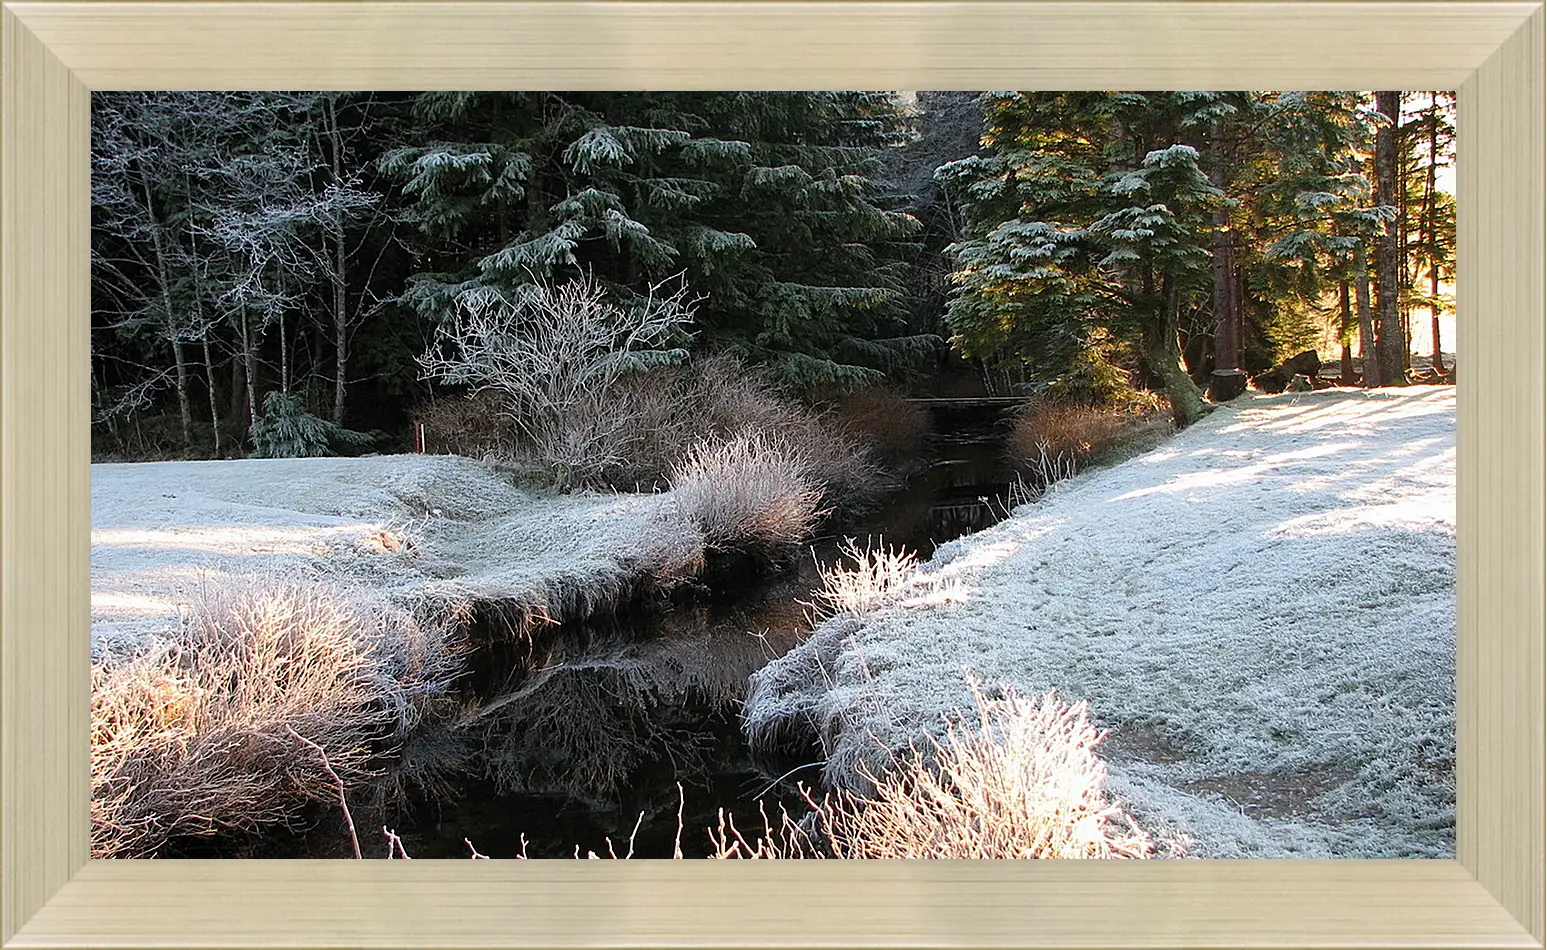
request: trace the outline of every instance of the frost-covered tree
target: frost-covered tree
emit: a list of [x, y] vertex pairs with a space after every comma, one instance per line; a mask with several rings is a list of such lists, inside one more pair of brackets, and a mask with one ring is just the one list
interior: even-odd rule
[[1404, 226], [1406, 309], [1420, 307], [1429, 311], [1431, 366], [1443, 373], [1440, 321], [1442, 313], [1454, 311], [1454, 301], [1440, 291], [1442, 284], [1455, 278], [1456, 212], [1455, 197], [1440, 188], [1440, 171], [1454, 163], [1455, 94], [1433, 91], [1405, 94], [1404, 107], [1408, 116], [1405, 123], [1402, 196], [1404, 209]]
[[[192, 444], [191, 373], [195, 350], [202, 359], [215, 454], [222, 453], [216, 368], [229, 357], [233, 410], [249, 427], [258, 421], [264, 377], [274, 377], [276, 391], [288, 394], [299, 380], [327, 373], [322, 351], [332, 350], [333, 421], [342, 417], [349, 337], [372, 308], [371, 276], [361, 264], [374, 224], [382, 223], [382, 196], [368, 187], [350, 143], [360, 131], [363, 97], [336, 93], [105, 93], [93, 97], [94, 311], [104, 332], [96, 337], [106, 379], [123, 374], [122, 365], [138, 361], [148, 375], [160, 360], [143, 341], [160, 338], [171, 348], [173, 370], [150, 377], [175, 382], [185, 446]], [[135, 381], [125, 391], [144, 394], [148, 382]]]
[[1040, 383], [1093, 400], [1116, 398], [1134, 376], [1164, 391], [1179, 421], [1189, 422], [1205, 409], [1193, 381], [1216, 371], [1242, 384], [1241, 370], [1259, 371], [1318, 337], [1325, 296], [1350, 274], [1364, 242], [1390, 211], [1370, 206], [1357, 154], [1364, 128], [1357, 94], [1198, 92], [1153, 93], [1002, 93], [985, 97], [990, 154], [946, 165], [938, 171], [966, 210], [966, 237], [952, 248], [959, 282], [947, 315], [957, 345], [974, 358], [1023, 364]]
[[1026, 93], [991, 96], [986, 112], [993, 154], [946, 165], [939, 174], [961, 194], [967, 214], [967, 237], [950, 249], [958, 262], [957, 289], [946, 313], [955, 345], [974, 358], [1025, 360], [1038, 376], [1071, 395], [1094, 400], [1113, 399], [1126, 385], [1128, 355], [1136, 356], [1144, 371], [1163, 389], [1180, 424], [1189, 424], [1206, 411], [1200, 392], [1183, 367], [1180, 337], [1183, 309], [1211, 286], [1210, 243], [1216, 214], [1229, 200], [1207, 177], [1199, 150], [1180, 141], [1184, 125], [1206, 129], [1216, 103], [1184, 94]]
[[555, 285], [547, 282], [527, 283], [507, 292], [488, 287], [467, 288], [419, 361], [426, 378], [479, 390], [494, 390], [503, 396], [506, 412], [527, 451], [552, 474], [561, 490], [597, 481], [606, 470], [624, 461], [617, 453], [635, 436], [638, 421], [614, 392], [620, 380], [632, 373], [685, 360], [685, 327], [692, 321], [693, 307], [684, 288], [656, 285], [632, 302], [615, 302], [596, 279], [585, 277]]
[[[234, 132], [223, 93], [123, 93], [94, 97], [92, 131], [92, 267], [95, 358], [114, 362], [100, 378], [124, 380], [118, 399], [107, 403], [99, 386], [99, 415], [110, 417], [139, 410], [162, 383], [175, 386], [183, 445], [192, 445], [191, 348], [202, 349], [212, 419], [217, 415], [210, 338], [218, 322], [208, 274], [217, 266], [198, 237], [194, 204], [207, 189], [207, 176]], [[167, 368], [159, 351], [164, 344], [172, 360]]]

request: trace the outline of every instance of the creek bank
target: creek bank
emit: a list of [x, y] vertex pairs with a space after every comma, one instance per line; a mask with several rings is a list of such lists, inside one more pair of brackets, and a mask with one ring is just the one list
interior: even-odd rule
[[[94, 473], [94, 647], [99, 657], [125, 653], [176, 624], [204, 583], [277, 576], [325, 584], [355, 598], [410, 605], [435, 617], [454, 617], [461, 673], [449, 683], [454, 716], [421, 722], [400, 745], [382, 749], [386, 799], [409, 797], [393, 807], [376, 795], [351, 795], [362, 822], [394, 824], [416, 856], [460, 856], [468, 835], [487, 853], [514, 855], [525, 832], [533, 855], [564, 856], [575, 846], [601, 851], [604, 835], [624, 836], [642, 811], [641, 842], [669, 840], [676, 823], [677, 781], [684, 781], [688, 830], [713, 824], [719, 807], [753, 816], [763, 795], [776, 813], [781, 791], [759, 776], [740, 737], [739, 708], [751, 675], [804, 639], [821, 565], [834, 563], [843, 536], [883, 542], [925, 555], [965, 531], [982, 529], [1002, 516], [1009, 471], [1003, 454], [1004, 420], [981, 419], [975, 429], [932, 436], [913, 477], [862, 518], [825, 524], [826, 533], [789, 559], [714, 550], [675, 512], [669, 493], [552, 496], [523, 491], [487, 465], [460, 457], [410, 456], [100, 466]], [[324, 834], [234, 847], [268, 855], [332, 855], [348, 849]], [[192, 841], [174, 853], [205, 854], [209, 846]]]
[[962, 668], [1030, 694], [1056, 688], [1064, 697], [1090, 699], [1092, 719], [1111, 731], [1112, 788], [1166, 841], [1212, 857], [1444, 857], [1454, 851], [1455, 395], [1450, 386], [1242, 397], [1148, 453], [1058, 484], [1045, 498], [988, 529], [940, 547], [913, 580], [863, 616], [837, 616], [755, 676], [744, 719], [750, 747], [769, 771], [799, 760], [822, 760], [824, 784], [864, 791], [859, 768], [883, 769], [890, 754], [939, 729], [947, 713], [970, 706]]
[[381, 598], [406, 605], [502, 604], [503, 623], [515, 629], [540, 619], [584, 619], [638, 596], [644, 588], [670, 589], [699, 573], [705, 552], [701, 535], [675, 515], [669, 495], [540, 495], [517, 488], [479, 462], [455, 456], [400, 456], [99, 464], [92, 469], [92, 629], [94, 652], [120, 652], [177, 624], [202, 587], [224, 579], [267, 576], [336, 584], [352, 595]]
[[[598, 764], [609, 748], [660, 751], [661, 737], [686, 732], [687, 720], [719, 721], [692, 741], [714, 748], [739, 737], [735, 713], [751, 672], [794, 644], [801, 581], [780, 572], [792, 562], [804, 570], [804, 549], [785, 557], [712, 549], [701, 532], [678, 513], [671, 493], [547, 495], [520, 489], [486, 464], [456, 456], [404, 456], [104, 464], [93, 467], [92, 650], [96, 664], [120, 665], [176, 641], [192, 610], [223, 589], [305, 588], [320, 591], [366, 616], [410, 615], [429, 621], [409, 627], [446, 640], [430, 652], [452, 656], [459, 671], [437, 688], [448, 703], [419, 695], [414, 703], [439, 709], [435, 717], [405, 710], [405, 736], [379, 748], [384, 790], [433, 791], [465, 780], [469, 760], [483, 756], [488, 778], [504, 791], [574, 790], [577, 767], [622, 776], [627, 766]], [[745, 600], [777, 600], [755, 621], [738, 615]], [[579, 764], [539, 760], [547, 749], [570, 748]], [[173, 841], [173, 853], [207, 854], [206, 844]], [[755, 624], [794, 607], [796, 613], [763, 630]], [[565, 722], [566, 735], [543, 734], [544, 727]], [[664, 717], [633, 713], [682, 706]], [[665, 749], [666, 759], [681, 758], [681, 749]]]
[[[981, 419], [982, 432], [932, 437], [912, 476], [861, 517], [828, 522], [794, 559], [774, 569], [762, 558], [709, 562], [705, 575], [660, 609], [536, 631], [545, 642], [538, 678], [503, 683], [510, 697], [485, 703], [499, 708], [469, 731], [478, 747], [452, 801], [415, 808], [393, 825], [415, 855], [463, 857], [467, 835], [486, 853], [507, 857], [526, 845], [529, 857], [570, 857], [575, 848], [603, 853], [608, 835], [620, 849], [637, 821], [636, 856], [670, 857], [678, 825], [680, 781], [684, 856], [706, 856], [713, 851], [704, 831], [716, 825], [722, 808], [745, 825], [759, 825], [759, 808], [776, 817], [782, 805], [797, 815], [806, 808], [789, 786], [761, 773], [740, 735], [741, 704], [752, 674], [806, 638], [822, 570], [841, 561], [844, 538], [881, 543], [926, 555], [939, 543], [1000, 518], [1009, 471], [1002, 452], [1003, 425]], [[797, 769], [792, 779], [812, 776]]]

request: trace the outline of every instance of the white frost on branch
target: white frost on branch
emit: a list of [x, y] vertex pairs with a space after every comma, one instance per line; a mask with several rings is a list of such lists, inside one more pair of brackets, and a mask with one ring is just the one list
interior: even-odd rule
[[419, 362], [423, 378], [497, 392], [507, 398], [509, 418], [532, 453], [567, 486], [584, 483], [622, 460], [618, 452], [637, 421], [612, 398], [616, 384], [629, 373], [686, 360], [687, 352], [675, 344], [686, 338], [695, 306], [681, 281], [651, 287], [641, 301], [627, 305], [614, 301], [593, 276], [558, 284], [530, 283], [508, 292], [483, 287], [465, 291]]

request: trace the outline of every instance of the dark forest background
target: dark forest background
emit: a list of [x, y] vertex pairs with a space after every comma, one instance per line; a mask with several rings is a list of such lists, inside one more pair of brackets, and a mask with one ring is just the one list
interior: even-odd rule
[[440, 329], [469, 299], [592, 275], [620, 307], [643, 306], [655, 287], [685, 290], [695, 306], [675, 351], [724, 354], [763, 371], [789, 394], [817, 404], [881, 382], [919, 393], [952, 388], [1117, 406], [1157, 392], [1183, 425], [1206, 409], [1203, 394], [1228, 379], [1257, 375], [1310, 348], [1341, 359], [1341, 382], [1385, 386], [1452, 372], [1440, 355], [1439, 319], [1451, 310], [1456, 207], [1446, 184], [1453, 159], [1454, 97], [1444, 92], [1193, 92], [1136, 93], [423, 93], [266, 92], [93, 94], [93, 447], [99, 458], [224, 457], [285, 452], [267, 433], [300, 426], [339, 453], [410, 449], [412, 420], [428, 406], [466, 393], [427, 378], [420, 360]]

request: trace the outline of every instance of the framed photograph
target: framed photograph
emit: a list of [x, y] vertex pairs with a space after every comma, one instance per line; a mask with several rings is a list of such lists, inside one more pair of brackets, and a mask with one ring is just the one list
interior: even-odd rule
[[[0, 946], [1541, 946], [1547, 937], [1547, 8], [1535, 3], [602, 2], [161, 3], [0, 1]], [[143, 549], [158, 545], [131, 513], [134, 492], [112, 495], [116, 473], [91, 468], [105, 382], [133, 383], [135, 376], [98, 377], [93, 360], [93, 220], [100, 226], [116, 182], [100, 169], [103, 136], [118, 134], [131, 152], [136, 131], [167, 118], [132, 91], [212, 90], [173, 107], [174, 119], [206, 108], [211, 129], [252, 105], [257, 116], [277, 108], [330, 116], [335, 163], [291, 174], [321, 178], [335, 223], [374, 200], [340, 174], [343, 148], [333, 98], [284, 90], [444, 93], [445, 110], [473, 91], [1103, 90], [1455, 90], [1455, 363], [1442, 360], [1437, 302], [1432, 373], [1455, 382], [1456, 722], [1454, 859], [1207, 861], [104, 861], [92, 837], [93, 531], [120, 526]], [[333, 426], [282, 399], [258, 404], [246, 315], [287, 292], [267, 283], [284, 246], [261, 246], [219, 229], [224, 218], [245, 216], [244, 234], [278, 212], [273, 200], [203, 218], [198, 238], [250, 264], [239, 331], [226, 344], [232, 413], [250, 420], [255, 455], [318, 454], [261, 441], [369, 438], [342, 427], [348, 333], [369, 317], [364, 303], [318, 333], [327, 354]], [[421, 280], [422, 293], [452, 292], [459, 316], [416, 358], [426, 378], [463, 385], [503, 315], [606, 308], [586, 283], [524, 284], [514, 294]], [[712, 151], [746, 144], [677, 132], [670, 143], [649, 127], [586, 133], [562, 153], [582, 173], [630, 150], [668, 167], [666, 149], [692, 146]], [[1202, 229], [1231, 231], [1222, 194], [1177, 146], [1131, 170], [1123, 188], [1162, 188], [1169, 168], [1196, 173], [1167, 205], [1194, 203]], [[643, 320], [624, 350], [632, 358], [668, 358], [672, 328], [696, 305], [682, 290], [656, 284], [628, 312]], [[415, 494], [423, 522], [342, 542], [364, 571], [433, 536], [441, 510]], [[592, 215], [614, 246], [650, 235], [602, 190], [581, 190], [551, 209]], [[424, 195], [446, 186], [434, 170], [489, 157], [437, 141], [394, 160]], [[639, 185], [661, 207], [692, 205], [712, 187], [670, 171]], [[1128, 259], [1123, 241], [1170, 225], [1112, 215], [1103, 266]], [[275, 364], [280, 397], [298, 359], [323, 364], [279, 322]], [[1289, 360], [1256, 377], [1291, 388], [1316, 388], [1322, 373]], [[222, 176], [290, 174], [243, 154], [208, 158]], [[218, 458], [221, 414], [207, 335], [201, 364]], [[544, 470], [564, 490], [599, 478], [565, 457]], [[1344, 278], [1344, 383], [1352, 381], [1352, 303]], [[137, 181], [149, 206], [150, 172], [144, 154], [121, 183], [125, 202]], [[1003, 125], [1032, 105], [1002, 93], [993, 108]], [[687, 463], [667, 465], [679, 496], [700, 475]], [[326, 752], [291, 729], [296, 741], [318, 752], [321, 775], [344, 786]], [[886, 110], [856, 94], [848, 109], [884, 125]], [[701, 228], [676, 240], [735, 242], [748, 236]], [[93, 522], [93, 488], [126, 512]], [[1424, 200], [1431, 241], [1439, 203], [1432, 175]], [[416, 419], [413, 451], [440, 435]], [[693, 464], [707, 470], [725, 460], [694, 447]], [[920, 596], [965, 596], [945, 579]], [[122, 218], [124, 240], [139, 240], [145, 223]], [[431, 269], [404, 244], [403, 270]], [[287, 153], [275, 137], [265, 155], [282, 164]], [[138, 610], [133, 590], [112, 593]]]

